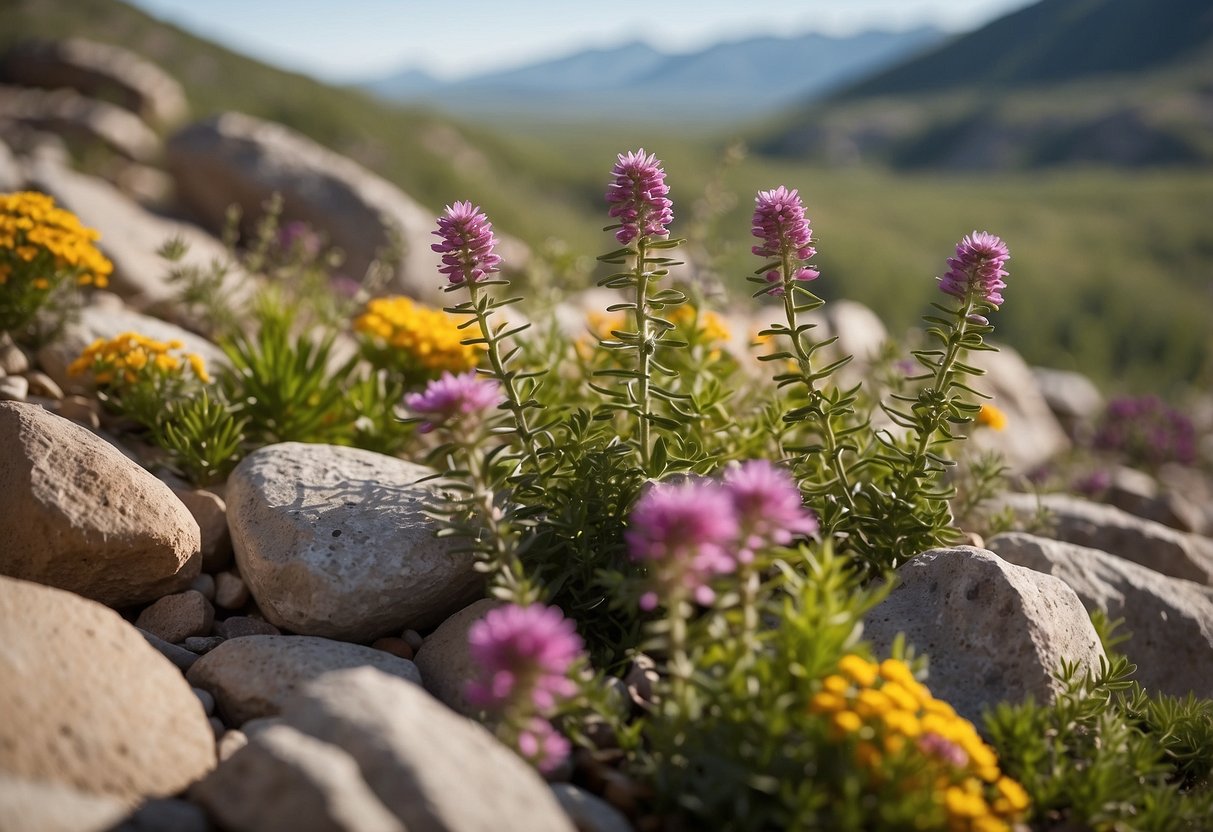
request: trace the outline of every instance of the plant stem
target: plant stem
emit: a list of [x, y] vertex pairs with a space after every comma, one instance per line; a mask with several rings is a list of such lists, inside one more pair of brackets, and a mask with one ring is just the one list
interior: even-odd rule
[[967, 297], [958, 312], [958, 321], [956, 326], [949, 334], [946, 344], [945, 354], [936, 370], [932, 386], [938, 397], [924, 418], [913, 454], [910, 458], [910, 464], [903, 473], [903, 482], [925, 470], [926, 453], [945, 413], [944, 400], [953, 380], [953, 367], [960, 355], [964, 339], [968, 329], [969, 317], [973, 312], [973, 302], [971, 297]]
[[797, 311], [793, 291], [796, 281], [794, 275], [795, 266], [791, 250], [784, 250], [781, 263], [784, 311], [791, 341], [801, 375], [801, 381], [807, 391], [810, 405], [818, 417], [818, 427], [830, 466], [841, 487], [841, 491], [848, 506], [854, 511], [855, 505], [845, 468], [842, 463], [833, 425], [829, 415], [822, 409], [823, 393], [817, 389], [812, 379], [811, 355], [805, 346], [798, 330]]
[[636, 284], [635, 307], [635, 322], [637, 334], [637, 403], [639, 407], [638, 442], [642, 468], [646, 474], [650, 474], [651, 456], [650, 444], [649, 403], [650, 363], [654, 347], [650, 341], [651, 335], [647, 295], [651, 274], [646, 270], [647, 240], [642, 235], [637, 241], [637, 249], [635, 271]]
[[484, 437], [478, 437], [457, 444], [465, 459], [473, 491], [471, 502], [479, 517], [491, 549], [488, 558], [493, 570], [494, 581], [508, 596], [513, 603], [524, 605], [537, 601], [536, 594], [526, 579], [520, 562], [516, 555], [518, 540], [518, 530], [511, 524], [503, 522], [502, 513], [495, 503], [496, 495], [492, 487], [480, 448], [483, 443], [478, 441]]
[[471, 307], [476, 318], [486, 345], [486, 350], [494, 375], [501, 384], [506, 398], [506, 405], [513, 417], [515, 424], [515, 431], [520, 441], [524, 453], [533, 470], [539, 470], [539, 454], [535, 437], [529, 427], [525, 407], [517, 390], [514, 374], [507, 371], [500, 350], [500, 337], [493, 332], [490, 326], [491, 311], [481, 304], [481, 287], [474, 282], [468, 281], [468, 288]]
[[689, 706], [687, 695], [689, 688], [689, 676], [686, 671], [690, 664], [686, 651], [687, 635], [687, 603], [683, 592], [677, 592], [669, 605], [669, 672], [671, 683], [671, 697], [679, 718], [689, 717]]

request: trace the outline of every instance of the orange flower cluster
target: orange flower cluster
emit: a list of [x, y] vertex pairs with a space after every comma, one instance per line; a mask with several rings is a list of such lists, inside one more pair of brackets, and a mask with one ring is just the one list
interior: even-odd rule
[[836, 674], [824, 678], [821, 689], [810, 699], [809, 711], [828, 719], [835, 738], [854, 740], [857, 761], [868, 770], [876, 770], [885, 759], [903, 759], [912, 754], [932, 773], [936, 799], [946, 812], [950, 829], [959, 832], [1009, 832], [1030, 806], [1028, 795], [1019, 783], [1001, 774], [996, 754], [980, 737], [971, 722], [960, 717], [948, 703], [934, 698], [904, 662], [889, 659], [877, 664], [851, 654], [840, 659]]
[[56, 279], [65, 272], [73, 275], [80, 285], [107, 286], [113, 265], [94, 245], [100, 233], [83, 226], [75, 214], [56, 207], [52, 197], [36, 192], [0, 193], [0, 286], [8, 283], [10, 279], [26, 278], [35, 289], [49, 290]]
[[179, 340], [161, 342], [133, 332], [126, 332], [112, 339], [97, 339], [67, 368], [70, 375], [80, 375], [90, 370], [97, 384], [135, 384], [141, 381], [161, 382], [168, 380], [185, 380], [187, 371], [200, 382], [208, 383], [212, 380], [206, 370], [204, 361], [198, 354], [188, 353], [173, 354], [185, 345]]

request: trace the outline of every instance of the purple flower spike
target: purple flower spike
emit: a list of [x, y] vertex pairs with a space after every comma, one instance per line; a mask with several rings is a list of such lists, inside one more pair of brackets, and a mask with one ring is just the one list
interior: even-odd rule
[[[762, 244], [753, 246], [752, 253], [765, 259], [782, 258], [789, 254], [803, 263], [816, 255], [816, 249], [811, 245], [812, 231], [797, 190], [780, 186], [776, 189], [758, 192], [752, 223], [752, 235], [762, 240]], [[793, 278], [800, 281], [811, 281], [820, 276], [819, 271], [801, 264]], [[782, 275], [778, 269], [772, 269], [766, 273], [767, 282], [781, 283]], [[768, 293], [774, 295], [783, 294], [783, 286], [774, 286]]]
[[528, 722], [527, 727], [519, 733], [517, 743], [520, 754], [544, 774], [549, 774], [560, 766], [567, 758], [571, 750], [571, 745], [567, 739], [555, 730], [551, 723], [544, 719], [536, 717]]
[[439, 272], [448, 276], [450, 283], [478, 282], [491, 273], [499, 271], [501, 258], [493, 252], [496, 243], [491, 224], [484, 213], [470, 202], [462, 201], [446, 207], [444, 215], [438, 218], [438, 231], [431, 232], [443, 242], [430, 245], [432, 250], [443, 255]]
[[997, 309], [1005, 301], [1000, 292], [1007, 285], [1003, 279], [1009, 275], [1004, 266], [1010, 256], [1008, 247], [999, 237], [985, 232], [975, 232], [964, 237], [957, 245], [955, 256], [947, 260], [949, 270], [940, 280], [940, 290], [962, 300], [970, 296]]
[[618, 155], [618, 160], [612, 170], [613, 179], [606, 193], [606, 201], [610, 206], [609, 215], [623, 223], [615, 236], [620, 243], [626, 245], [639, 236], [663, 237], [668, 235], [668, 227], [673, 221], [672, 202], [668, 198], [669, 188], [665, 182], [665, 173], [654, 154], [646, 154], [643, 148], [637, 151]]
[[744, 563], [752, 562], [756, 550], [772, 545], [785, 546], [791, 543], [795, 535], [811, 535], [819, 529], [816, 518], [804, 509], [800, 491], [789, 473], [765, 460], [752, 460], [727, 472], [724, 478], [724, 487], [732, 500], [741, 527], [741, 548], [737, 558]]
[[654, 485], [646, 491], [633, 508], [625, 536], [633, 561], [649, 561], [654, 589], [641, 597], [642, 609], [652, 610], [662, 598], [668, 599], [674, 594], [688, 591], [696, 602], [706, 605], [713, 602], [715, 595], [707, 583], [713, 575], [732, 572], [737, 567], [731, 551], [738, 537], [739, 528], [732, 499], [718, 484], [705, 480], [693, 480], [680, 485]]
[[571, 620], [565, 619], [559, 609], [553, 607], [508, 605], [492, 610], [469, 630], [469, 655], [482, 671], [480, 678], [469, 683], [466, 690], [469, 701], [476, 706], [500, 712], [512, 707], [521, 707], [542, 714], [551, 712], [560, 700], [573, 696], [577, 690], [576, 684], [566, 676], [581, 653], [583, 644]]
[[471, 371], [454, 376], [447, 370], [440, 378], [430, 381], [423, 392], [405, 394], [405, 406], [416, 415], [429, 418], [419, 426], [420, 432], [426, 433], [441, 425], [466, 417], [478, 418], [501, 403], [502, 398], [498, 382], [481, 378]]

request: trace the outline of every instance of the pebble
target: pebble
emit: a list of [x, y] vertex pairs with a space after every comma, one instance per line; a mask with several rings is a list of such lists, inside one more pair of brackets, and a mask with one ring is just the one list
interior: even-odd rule
[[179, 669], [184, 672], [189, 670], [192, 665], [201, 657], [197, 654], [171, 643], [165, 641], [158, 636], [143, 629], [138, 630], [148, 642]]
[[201, 592], [194, 590], [187, 591], [165, 596], [146, 608], [139, 616], [135, 623], [137, 627], [150, 632], [171, 643], [179, 643], [190, 637], [209, 635], [214, 619], [214, 608]]
[[401, 636], [415, 652], [420, 649], [424, 640], [422, 636], [414, 629], [405, 629]]
[[100, 426], [100, 417], [94, 400], [79, 395], [70, 395], [59, 402], [57, 413], [62, 417], [82, 425], [94, 431], [98, 430]]
[[217, 751], [218, 757], [221, 762], [227, 759], [234, 753], [248, 744], [248, 737], [241, 729], [230, 729], [223, 734], [219, 739], [217, 743]]
[[182, 643], [183, 647], [195, 654], [202, 655], [212, 650], [226, 640], [221, 636], [187, 637]]
[[215, 716], [211, 716], [208, 721], [214, 733], [216, 741], [220, 739], [226, 731], [227, 729], [222, 720]]
[[214, 577], [207, 573], [201, 573], [198, 577], [194, 579], [189, 588], [198, 592], [209, 601], [214, 602], [216, 597], [216, 582]]
[[40, 371], [32, 371], [25, 374], [31, 394], [46, 397], [58, 401], [64, 398], [64, 392], [57, 383], [46, 374]]
[[22, 402], [26, 400], [29, 390], [29, 385], [27, 379], [22, 376], [13, 375], [0, 378], [0, 400], [17, 401]]
[[385, 637], [379, 639], [372, 643], [371, 648], [381, 650], [404, 659], [412, 660], [415, 654], [413, 649], [405, 639], [396, 637]]
[[191, 690], [200, 701], [208, 718], [214, 714], [215, 700], [211, 693], [201, 688], [196, 687], [192, 687]]
[[250, 595], [247, 585], [237, 573], [229, 571], [216, 573], [214, 580], [215, 584], [215, 604], [224, 609], [237, 610], [245, 606], [249, 599]]
[[217, 622], [214, 626], [215, 634], [226, 639], [230, 639], [256, 635], [280, 635], [281, 631], [272, 624], [263, 620], [247, 616], [234, 616], [223, 621]]
[[24, 373], [30, 369], [29, 359], [21, 349], [13, 343], [7, 333], [0, 333], [0, 369], [8, 375]]

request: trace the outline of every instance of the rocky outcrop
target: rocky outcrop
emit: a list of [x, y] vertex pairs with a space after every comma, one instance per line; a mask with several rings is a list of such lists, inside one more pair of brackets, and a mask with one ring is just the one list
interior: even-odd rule
[[1002, 701], [1019, 702], [1031, 695], [1038, 702], [1051, 702], [1061, 687], [1055, 676], [1063, 659], [1094, 669], [1104, 653], [1090, 619], [1074, 591], [1059, 579], [1008, 563], [990, 551], [967, 546], [926, 551], [897, 569], [897, 583], [888, 598], [866, 615], [864, 633], [878, 652], [887, 653], [899, 633], [904, 633], [909, 644], [930, 657], [930, 688], [937, 697], [950, 703], [961, 715], [980, 726], [982, 711]]
[[284, 442], [262, 448], [247, 456], [233, 471], [227, 486], [229, 524], [239, 570], [268, 621], [297, 633], [353, 641], [369, 641], [386, 634], [434, 626], [482, 593], [482, 578], [474, 571], [471, 555], [453, 553], [456, 544], [435, 538], [437, 522], [425, 514], [440, 499], [435, 485], [418, 483], [433, 471], [399, 459], [354, 448]]
[[1098, 550], [1020, 533], [1003, 533], [987, 542], [992, 551], [1012, 563], [1057, 577], [1071, 587], [1089, 610], [1100, 609], [1112, 620], [1124, 618], [1121, 634], [1131, 636], [1116, 648], [1139, 667], [1134, 677], [1149, 690], [1180, 696], [1193, 692], [1203, 698], [1213, 697], [1213, 588], [1166, 576]]
[[200, 538], [197, 523], [168, 487], [91, 432], [34, 404], [0, 403], [0, 525], [0, 574], [55, 586], [115, 607], [149, 601], [187, 587], [200, 571]]
[[91, 97], [104, 97], [147, 120], [168, 125], [180, 120], [186, 115], [186, 100], [182, 86], [160, 67], [121, 47], [78, 38], [51, 41], [43, 40], [24, 41], [9, 49], [0, 60], [0, 79], [9, 83], [49, 89], [72, 89]]
[[130, 160], [144, 162], [154, 160], [161, 152], [160, 138], [143, 121], [128, 111], [107, 102], [88, 98], [66, 89], [48, 91], [0, 85], [0, 120], [13, 121], [41, 130], [47, 130], [56, 134], [103, 144], [112, 151]]
[[[259, 217], [264, 203], [275, 193], [283, 197], [283, 220], [301, 220], [320, 232], [345, 253], [344, 272], [359, 279], [373, 261], [403, 244], [397, 288], [416, 298], [441, 305], [444, 279], [437, 271], [439, 256], [430, 250], [436, 215], [386, 180], [287, 127], [231, 111], [188, 126], [168, 140], [167, 164], [177, 183], [179, 194], [212, 230], [222, 228], [230, 204], [240, 204], [246, 218]], [[521, 268], [526, 249], [522, 244], [498, 233], [498, 250], [508, 268]]]
[[9, 578], [0, 578], [0, 626], [5, 636], [0, 655], [0, 773], [27, 780], [43, 781], [89, 793], [111, 795], [131, 805], [142, 798], [174, 795], [215, 765], [214, 737], [202, 707], [179, 672], [150, 647], [134, 628], [109, 609], [70, 593]]
[[1000, 496], [990, 508], [1009, 507], [1023, 524], [1035, 523], [1043, 509], [1047, 519], [1050, 537], [1112, 554], [1166, 575], [1213, 586], [1213, 540], [1199, 536], [1184, 533], [1158, 523], [1143, 519], [1111, 506], [1095, 503], [1065, 494], [1034, 495], [1010, 493]]

